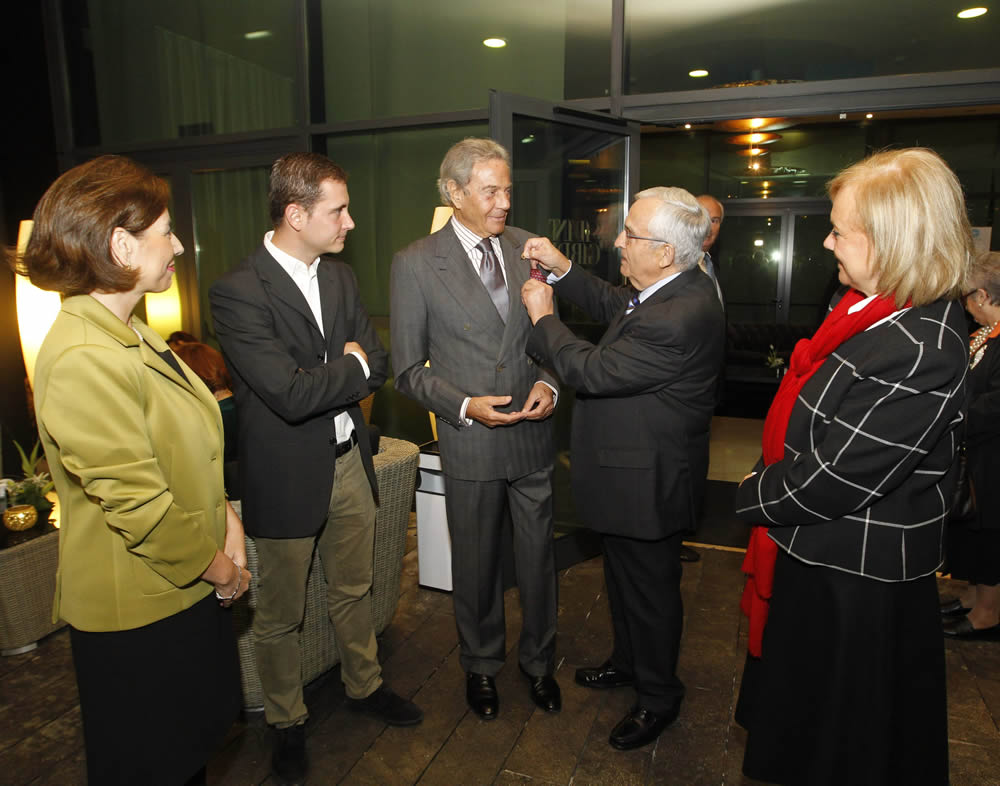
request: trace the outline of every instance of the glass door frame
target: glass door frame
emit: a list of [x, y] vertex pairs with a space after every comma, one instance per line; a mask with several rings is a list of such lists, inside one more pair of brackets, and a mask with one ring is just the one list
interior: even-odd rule
[[774, 216], [780, 218], [780, 244], [776, 290], [773, 300], [774, 306], [774, 322], [778, 324], [788, 324], [791, 300], [792, 270], [792, 254], [795, 238], [795, 215], [829, 215], [831, 201], [825, 197], [803, 199], [797, 198], [751, 199], [731, 200], [724, 203], [725, 214], [721, 234], [725, 243], [725, 219], [732, 217], [757, 217]]

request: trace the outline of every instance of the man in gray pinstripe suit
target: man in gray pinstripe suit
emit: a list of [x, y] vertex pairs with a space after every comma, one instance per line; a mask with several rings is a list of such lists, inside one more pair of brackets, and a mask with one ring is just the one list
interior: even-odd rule
[[494, 678], [504, 663], [505, 637], [500, 538], [508, 514], [513, 526], [514, 549], [523, 618], [518, 657], [536, 705], [552, 713], [562, 708], [559, 687], [552, 675], [557, 621], [557, 584], [553, 552], [552, 479], [554, 447], [551, 417], [557, 394], [555, 377], [533, 363], [523, 350], [531, 324], [518, 293], [530, 270], [520, 251], [530, 233], [505, 225], [510, 205], [510, 153], [490, 139], [467, 139], [452, 146], [443, 160], [438, 184], [443, 201], [454, 208], [453, 219], [438, 232], [417, 241], [395, 255], [391, 277], [392, 356], [396, 388], [436, 414], [452, 546], [453, 596], [469, 705], [482, 719], [495, 719], [499, 705]]

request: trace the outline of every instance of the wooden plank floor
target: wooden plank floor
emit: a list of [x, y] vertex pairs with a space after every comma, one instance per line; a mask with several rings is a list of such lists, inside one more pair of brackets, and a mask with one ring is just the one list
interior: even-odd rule
[[[737, 605], [742, 584], [740, 552], [704, 550], [701, 562], [685, 565], [683, 583], [686, 622], [679, 671], [689, 690], [678, 721], [653, 745], [623, 754], [607, 745], [607, 735], [632, 702], [631, 690], [590, 691], [574, 685], [573, 669], [602, 662], [610, 651], [610, 631], [600, 557], [571, 567], [560, 574], [560, 624], [557, 677], [563, 690], [563, 713], [553, 716], [535, 710], [512, 651], [497, 681], [501, 703], [498, 720], [483, 723], [466, 709], [450, 595], [418, 587], [414, 533], [411, 529], [398, 612], [380, 642], [386, 680], [398, 692], [414, 698], [426, 712], [421, 726], [399, 730], [347, 711], [337, 669], [307, 688], [311, 717], [306, 732], [312, 784], [680, 784], [753, 784], [739, 774], [745, 735], [731, 720], [745, 652], [745, 631]], [[31, 654], [0, 659], [0, 784], [84, 784], [85, 774], [78, 705], [67, 634], [64, 630], [49, 637]], [[1000, 784], [1000, 643], [960, 643], [947, 644], [952, 785]], [[236, 723], [223, 750], [209, 763], [209, 784], [269, 784], [270, 736], [259, 715]], [[515, 648], [520, 619], [516, 589], [507, 592], [508, 647]], [[124, 722], [143, 722], [140, 715]]]

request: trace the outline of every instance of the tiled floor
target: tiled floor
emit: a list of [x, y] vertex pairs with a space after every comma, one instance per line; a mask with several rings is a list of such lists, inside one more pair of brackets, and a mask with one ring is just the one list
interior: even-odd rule
[[[627, 709], [632, 697], [629, 689], [601, 692], [576, 687], [571, 676], [576, 666], [600, 663], [610, 652], [610, 634], [600, 557], [571, 567], [560, 574], [560, 626], [557, 675], [563, 691], [564, 710], [558, 716], [536, 712], [512, 654], [497, 680], [501, 699], [500, 718], [487, 724], [467, 711], [450, 595], [418, 587], [415, 534], [411, 527], [398, 610], [380, 645], [386, 679], [397, 691], [415, 699], [425, 709], [425, 722], [416, 728], [395, 729], [347, 711], [337, 669], [311, 685], [306, 694], [312, 717], [307, 728], [312, 784], [678, 784], [753, 784], [739, 774], [745, 735], [731, 720], [745, 652], [745, 627], [737, 606], [742, 583], [739, 552], [705, 549], [701, 562], [685, 565], [682, 587], [686, 617], [679, 671], [689, 690], [679, 719], [654, 745], [624, 754], [606, 744], [609, 731]], [[66, 631], [49, 636], [33, 653], [0, 659], [0, 785], [85, 783], [79, 712]], [[959, 642], [947, 644], [952, 786], [1000, 785], [1000, 643]], [[235, 725], [224, 749], [209, 763], [209, 784], [269, 784], [270, 735], [257, 715]], [[732, 449], [721, 457], [713, 446], [714, 479], [739, 479], [757, 458], [760, 423], [718, 418], [712, 433]], [[507, 592], [508, 646], [515, 647], [519, 621], [516, 589]], [[742, 433], [746, 447], [734, 447]], [[140, 714], [123, 722], [143, 722]]]

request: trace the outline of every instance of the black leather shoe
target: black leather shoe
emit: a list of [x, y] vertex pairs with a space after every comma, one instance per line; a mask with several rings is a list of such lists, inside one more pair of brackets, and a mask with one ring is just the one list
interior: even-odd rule
[[272, 772], [281, 784], [298, 784], [304, 781], [307, 771], [307, 763], [304, 736], [304, 727], [302, 724], [276, 730], [276, 737], [272, 760]]
[[634, 680], [632, 675], [618, 669], [609, 660], [599, 666], [579, 668], [575, 671], [575, 682], [582, 686], [592, 688], [615, 688], [633, 685]]
[[362, 712], [372, 715], [390, 726], [410, 726], [418, 724], [423, 720], [423, 714], [419, 707], [412, 702], [397, 695], [383, 683], [372, 694], [362, 699], [347, 698], [348, 708], [355, 712]]
[[472, 672], [467, 672], [466, 696], [469, 707], [483, 720], [492, 720], [496, 718], [499, 704], [498, 695], [493, 676]]
[[531, 685], [530, 691], [534, 704], [546, 712], [555, 713], [561, 712], [561, 693], [558, 683], [551, 674], [536, 676], [530, 674], [521, 667], [521, 671]]
[[940, 608], [940, 612], [942, 616], [959, 616], [966, 615], [971, 609], [963, 606], [960, 599], [957, 598], [950, 601], [941, 603]]
[[946, 637], [954, 639], [975, 639], [993, 641], [1000, 641], [1000, 624], [991, 627], [979, 629], [975, 628], [966, 615], [957, 619], [943, 622], [943, 632]]
[[701, 556], [696, 550], [689, 546], [682, 544], [680, 548], [680, 560], [683, 562], [696, 562], [700, 560]]
[[609, 737], [609, 743], [618, 750], [629, 750], [643, 746], [657, 739], [664, 729], [677, 719], [679, 713], [680, 703], [679, 700], [672, 709], [664, 713], [655, 713], [640, 707], [634, 707], [612, 731]]

